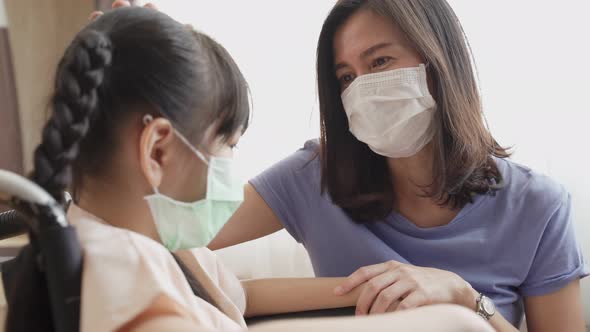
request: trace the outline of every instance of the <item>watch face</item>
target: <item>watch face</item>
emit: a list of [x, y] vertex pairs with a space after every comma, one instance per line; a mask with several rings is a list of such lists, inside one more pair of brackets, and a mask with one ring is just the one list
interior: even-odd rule
[[486, 314], [490, 315], [490, 316], [495, 314], [495, 306], [492, 300], [486, 297], [485, 296], [482, 300], [482, 307], [486, 313]]

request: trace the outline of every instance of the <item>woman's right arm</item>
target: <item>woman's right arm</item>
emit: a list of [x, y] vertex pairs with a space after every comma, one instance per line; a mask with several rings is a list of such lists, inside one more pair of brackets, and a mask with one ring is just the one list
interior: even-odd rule
[[282, 229], [283, 226], [277, 217], [261, 196], [254, 188], [251, 184], [246, 184], [244, 192], [244, 200], [236, 212], [213, 240], [209, 243], [208, 248], [211, 250], [216, 250], [259, 238], [273, 233]]

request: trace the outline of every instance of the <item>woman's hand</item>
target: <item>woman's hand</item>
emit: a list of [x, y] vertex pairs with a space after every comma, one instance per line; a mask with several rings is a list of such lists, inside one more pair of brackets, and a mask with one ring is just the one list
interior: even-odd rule
[[[121, 0], [114, 0], [112, 4], [112, 8], [115, 9], [124, 7], [128, 7], [132, 6], [130, 2], [129, 1]], [[99, 17], [104, 14], [102, 11], [95, 11], [90, 14], [89, 18], [90, 22], [95, 20]], [[159, 9], [153, 4], [151, 3], [146, 3], [143, 7], [152, 9], [157, 10]], [[185, 24], [186, 28], [193, 29], [193, 26], [190, 24]]]
[[[132, 5], [129, 1], [117, 0], [112, 2], [112, 8], [114, 9], [124, 7], [128, 7]], [[104, 13], [100, 11], [95, 11], [91, 13], [90, 18], [89, 16], [90, 21], [93, 21], [101, 15]], [[152, 3], [148, 3], [144, 5], [144, 7], [149, 8], [156, 9], [155, 5], [151, 4]]]
[[356, 315], [362, 315], [409, 309], [432, 304], [458, 304], [475, 311], [478, 294], [469, 283], [456, 274], [448, 271], [431, 268], [419, 267], [394, 261], [390, 261], [385, 263], [362, 267], [347, 278], [340, 286], [336, 287], [334, 291], [336, 295], [344, 295], [361, 285], [366, 283], [362, 290], [357, 303]]

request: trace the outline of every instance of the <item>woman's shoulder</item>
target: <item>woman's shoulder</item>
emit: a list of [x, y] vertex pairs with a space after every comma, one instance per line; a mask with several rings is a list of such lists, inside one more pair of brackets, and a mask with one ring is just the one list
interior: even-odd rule
[[497, 158], [496, 162], [502, 175], [502, 188], [497, 194], [515, 202], [520, 202], [529, 206], [544, 209], [551, 210], [556, 208], [563, 204], [569, 197], [569, 193], [563, 185], [549, 176], [524, 165], [508, 159], [503, 159]]
[[300, 172], [308, 172], [312, 171], [317, 170], [319, 171], [320, 163], [320, 145], [318, 139], [313, 139], [305, 142], [303, 146], [279, 163], [293, 171]]
[[309, 184], [313, 183], [314, 187], [319, 185], [320, 175], [320, 170], [319, 141], [317, 139], [307, 141], [303, 147], [271, 166], [262, 173], [250, 181], [256, 187], [267, 183], [272, 187], [276, 187], [278, 183], [288, 184], [294, 186], [305, 184], [304, 188], [309, 188]]

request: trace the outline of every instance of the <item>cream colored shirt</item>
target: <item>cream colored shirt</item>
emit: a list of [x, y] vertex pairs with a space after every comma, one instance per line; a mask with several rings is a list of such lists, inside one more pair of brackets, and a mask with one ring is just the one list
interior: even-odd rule
[[174, 259], [164, 246], [143, 235], [124, 229], [112, 226], [76, 206], [72, 205], [68, 212], [68, 220], [76, 226], [84, 254], [84, 263], [82, 283], [81, 321], [80, 328], [82, 332], [105, 331], [116, 331], [146, 310], [158, 298], [164, 296], [171, 300], [181, 308], [180, 312], [203, 330], [234, 331], [247, 329], [243, 316], [246, 305], [245, 294], [240, 282], [233, 274], [223, 267], [214, 254], [206, 248], [176, 252], [218, 305], [220, 310], [194, 295], [184, 275]]

